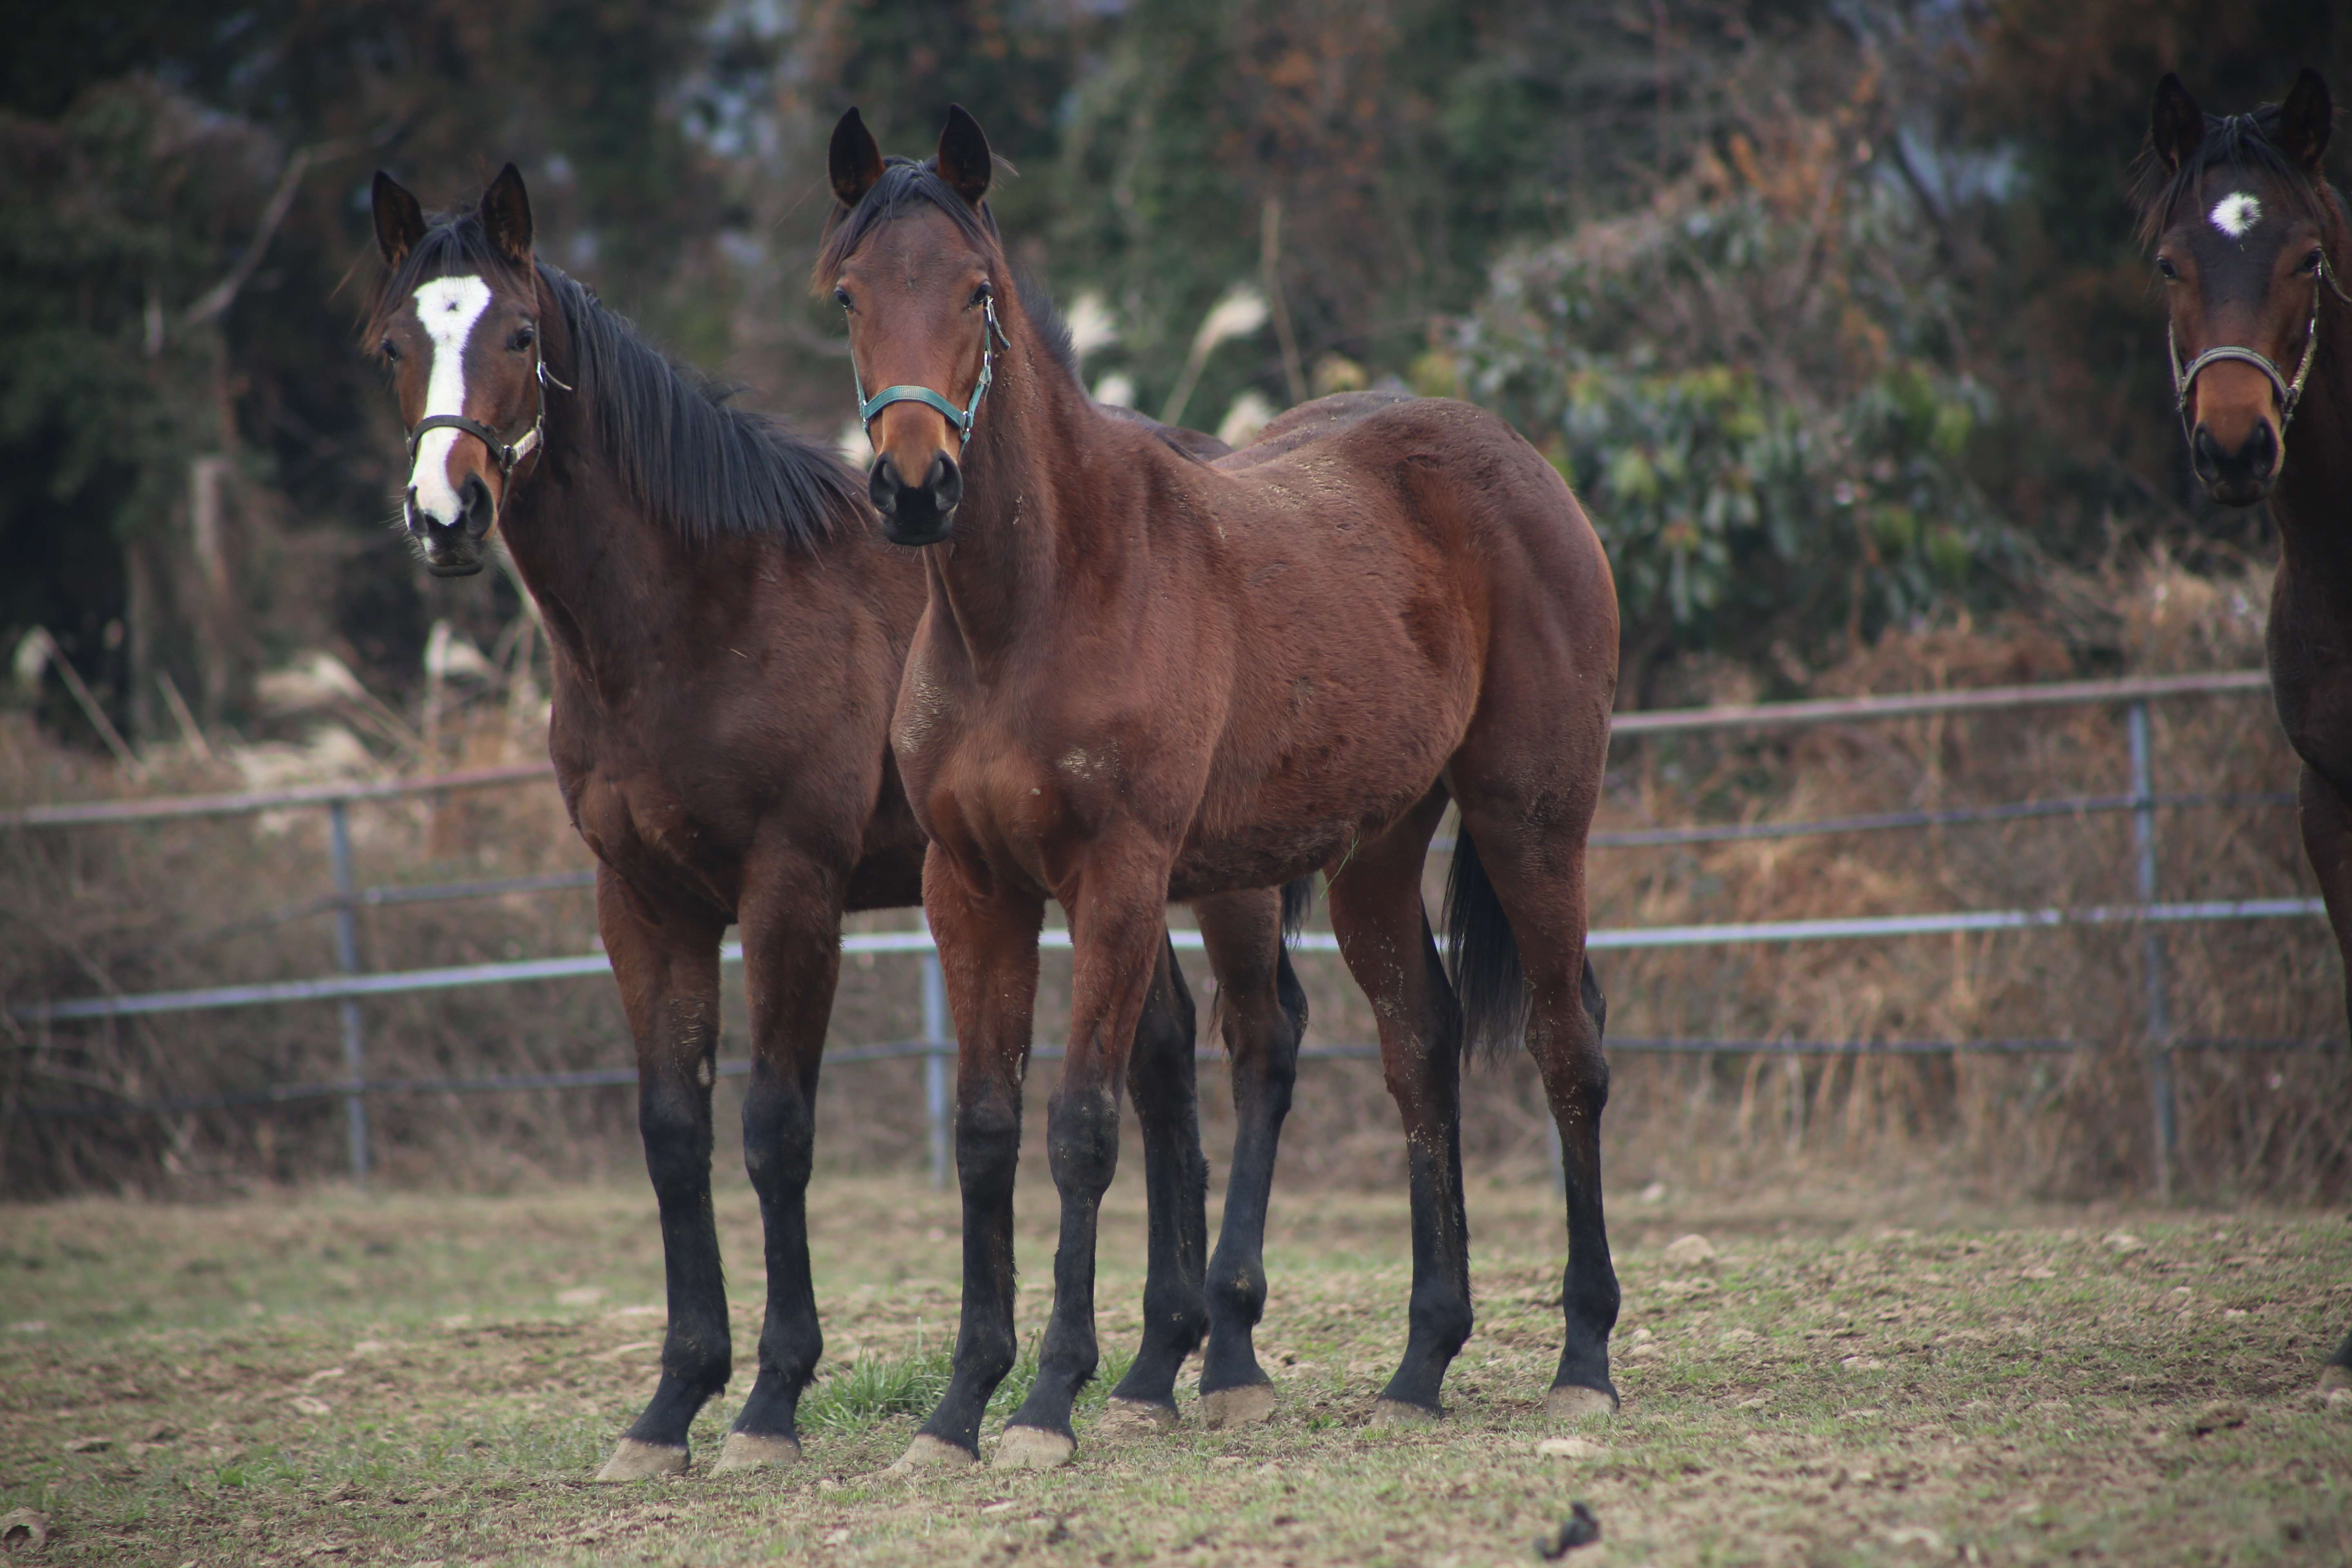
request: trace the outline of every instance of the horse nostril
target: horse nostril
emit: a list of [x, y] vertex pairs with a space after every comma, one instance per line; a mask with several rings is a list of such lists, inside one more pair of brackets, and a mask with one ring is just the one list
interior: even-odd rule
[[869, 499], [876, 510], [886, 517], [896, 512], [900, 485], [894, 468], [887, 456], [877, 458], [869, 474]]
[[960, 466], [943, 453], [936, 455], [927, 476], [926, 488], [931, 492], [934, 511], [944, 513], [953, 510], [960, 505], [961, 488]]
[[480, 476], [468, 474], [461, 489], [460, 495], [467, 531], [471, 538], [478, 540], [486, 535], [495, 520], [494, 509], [488, 486]]
[[2244, 448], [2244, 457], [2256, 477], [2267, 477], [2274, 470], [2278, 460], [2278, 441], [2272, 425], [2265, 420], [2256, 426]]

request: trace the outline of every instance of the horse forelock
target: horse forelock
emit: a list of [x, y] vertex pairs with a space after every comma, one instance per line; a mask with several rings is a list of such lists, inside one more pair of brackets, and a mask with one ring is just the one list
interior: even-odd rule
[[[2259, 220], [2264, 200], [2275, 201], [2284, 213], [2326, 226], [2328, 197], [2334, 194], [2298, 165], [2273, 141], [2280, 105], [2265, 104], [2241, 114], [2204, 117], [2202, 136], [2195, 153], [2177, 170], [2168, 167], [2152, 144], [2144, 148], [2137, 165], [2131, 194], [2141, 244], [2148, 246], [2180, 219], [2185, 206], [2193, 203], [2195, 216], [2235, 235], [2229, 223]], [[2227, 206], [2232, 196], [2251, 197], [2255, 206]]]

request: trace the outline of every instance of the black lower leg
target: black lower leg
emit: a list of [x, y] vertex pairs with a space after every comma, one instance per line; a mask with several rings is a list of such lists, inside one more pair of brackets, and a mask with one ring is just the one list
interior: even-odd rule
[[1606, 1005], [1588, 959], [1582, 979], [1582, 1004], [1591, 1024], [1590, 1048], [1572, 1052], [1572, 1078], [1554, 1098], [1565, 1179], [1569, 1258], [1563, 1272], [1564, 1342], [1553, 1386], [1582, 1386], [1618, 1397], [1609, 1375], [1608, 1339], [1619, 1313], [1620, 1293], [1611, 1258], [1602, 1207], [1600, 1127], [1608, 1095], [1609, 1071], [1601, 1046]]
[[1021, 1119], [1017, 1086], [999, 1084], [969, 1092], [957, 1112], [956, 1148], [962, 1207], [963, 1294], [959, 1334], [949, 1388], [921, 1431], [977, 1456], [979, 1429], [989, 1398], [1014, 1363], [1013, 1184], [1018, 1160]]
[[1267, 1289], [1263, 1260], [1265, 1225], [1282, 1127], [1293, 1098], [1298, 1046], [1307, 1022], [1307, 998], [1285, 950], [1277, 960], [1276, 984], [1279, 1010], [1266, 1010], [1247, 1020], [1246, 1037], [1234, 1040], [1232, 1072], [1236, 1120], [1235, 1143], [1219, 1242], [1208, 1271], [1210, 1336], [1201, 1382], [1203, 1395], [1268, 1382], [1255, 1354], [1253, 1332], [1262, 1315]]
[[1165, 984], [1155, 975], [1129, 1060], [1129, 1087], [1141, 1131], [1148, 1209], [1148, 1268], [1143, 1303], [1143, 1327], [1136, 1357], [1112, 1395], [1123, 1401], [1173, 1409], [1175, 1378], [1207, 1328], [1208, 1310], [1203, 1298], [1207, 1166], [1200, 1146], [1194, 1052], [1196, 1015], [1170, 947]]
[[1038, 1376], [1011, 1424], [1072, 1436], [1071, 1413], [1077, 1392], [1093, 1377], [1099, 1355], [1094, 1323], [1094, 1284], [1099, 1201], [1116, 1172], [1119, 1113], [1115, 1094], [1108, 1084], [1073, 1084], [1066, 1079], [1049, 1106], [1048, 1152], [1062, 1210], [1055, 1258], [1054, 1310], [1040, 1350]]
[[768, 1060], [755, 1061], [743, 1111], [745, 1165], [761, 1208], [769, 1288], [755, 1384], [733, 1429], [752, 1436], [796, 1439], [795, 1414], [799, 1397], [813, 1377], [823, 1349], [823, 1337], [814, 1303], [808, 1252], [805, 1200], [813, 1162], [814, 1073], [805, 1082], [780, 1074]]
[[1405, 1117], [1413, 1270], [1406, 1352], [1381, 1398], [1437, 1414], [1444, 1375], [1472, 1330], [1467, 1229], [1460, 1157], [1460, 1030], [1450, 988], [1442, 972], [1433, 939], [1423, 923], [1425, 993], [1432, 1000], [1420, 1039], [1420, 1059], [1409, 1065], [1406, 1081], [1391, 1086]]
[[665, 1249], [668, 1322], [661, 1356], [662, 1374], [652, 1400], [625, 1436], [659, 1447], [684, 1447], [691, 1422], [705, 1402], [723, 1389], [731, 1371], [731, 1344], [710, 1191], [712, 1038], [679, 1065], [683, 1071], [647, 1071], [640, 1086], [640, 1124], [649, 1173], [656, 1192]]

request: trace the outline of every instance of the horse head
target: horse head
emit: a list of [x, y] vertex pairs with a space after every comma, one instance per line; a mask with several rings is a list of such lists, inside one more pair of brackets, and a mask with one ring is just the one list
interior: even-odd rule
[[370, 318], [369, 338], [393, 377], [410, 449], [403, 516], [430, 573], [441, 576], [469, 576], [483, 568], [484, 546], [511, 486], [538, 453], [547, 375], [541, 352], [543, 306], [533, 255], [530, 209], [521, 175], [510, 163], [486, 190], [477, 211], [429, 229], [416, 198], [382, 172], [374, 175], [373, 211], [377, 242], [387, 269]]
[[993, 157], [980, 126], [961, 106], [952, 108], [932, 161], [885, 160], [855, 108], [835, 126], [828, 156], [831, 182], [838, 202], [814, 280], [845, 313], [862, 420], [877, 454], [869, 472], [869, 497], [891, 542], [911, 547], [940, 542], [950, 537], [963, 487], [961, 463], [993, 375], [997, 351], [1010, 345], [997, 321], [999, 288], [1011, 286], [985, 199]]
[[2334, 283], [2326, 245], [2343, 219], [2320, 170], [2332, 113], [2329, 92], [2318, 74], [2305, 68], [2284, 103], [2226, 118], [2206, 117], [2173, 74], [2158, 85], [2151, 114], [2147, 174], [2141, 196], [2143, 234], [2152, 241], [2168, 316], [2177, 401], [2195, 472], [2217, 503], [2245, 507], [2265, 499], [2284, 462], [2285, 434], [2315, 354], [2321, 289]]

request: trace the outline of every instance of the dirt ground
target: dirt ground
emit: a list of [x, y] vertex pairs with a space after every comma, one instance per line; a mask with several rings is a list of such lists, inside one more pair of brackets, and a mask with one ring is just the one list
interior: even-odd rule
[[[810, 1394], [805, 1463], [790, 1471], [709, 1478], [732, 1398], [705, 1413], [688, 1477], [610, 1489], [586, 1479], [650, 1388], [663, 1316], [650, 1194], [629, 1185], [477, 1200], [316, 1193], [198, 1208], [91, 1200], [0, 1211], [0, 1511], [22, 1509], [7, 1559], [68, 1563], [1092, 1563], [1473, 1565], [1538, 1561], [1534, 1542], [1583, 1501], [1604, 1532], [1573, 1564], [2352, 1563], [2352, 1397], [2314, 1394], [2318, 1362], [2352, 1321], [2352, 1224], [2341, 1214], [1977, 1210], [1932, 1188], [1612, 1194], [1624, 1311], [1613, 1344], [1623, 1412], [1570, 1432], [1548, 1426], [1539, 1402], [1558, 1347], [1559, 1210], [1541, 1186], [1473, 1187], [1478, 1326], [1448, 1383], [1448, 1419], [1426, 1430], [1368, 1429], [1364, 1416], [1402, 1348], [1408, 1270], [1402, 1198], [1278, 1192], [1263, 1353], [1282, 1394], [1274, 1421], [1243, 1433], [1097, 1436], [1082, 1406], [1078, 1459], [1062, 1471], [884, 1479], [953, 1337], [955, 1212], [951, 1201], [908, 1182], [824, 1182], [812, 1203], [828, 1373]], [[1141, 1265], [1140, 1200], [1128, 1171], [1108, 1205], [1102, 1291], [1106, 1348], [1131, 1344]], [[719, 1196], [742, 1365], [761, 1295], [755, 1208], [740, 1184]], [[1024, 1332], [1043, 1324], [1053, 1195], [1033, 1181], [1021, 1193]]]

